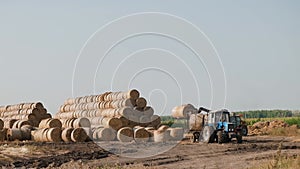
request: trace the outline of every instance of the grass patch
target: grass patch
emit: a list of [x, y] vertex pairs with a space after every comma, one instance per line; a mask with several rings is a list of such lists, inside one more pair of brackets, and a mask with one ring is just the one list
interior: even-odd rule
[[280, 143], [278, 147], [278, 149], [276, 153], [270, 161], [257, 167], [257, 166], [252, 168], [255, 169], [293, 169], [300, 168], [300, 157], [299, 155], [295, 156], [288, 157], [288, 156], [282, 154], [281, 150], [282, 148], [282, 143]]

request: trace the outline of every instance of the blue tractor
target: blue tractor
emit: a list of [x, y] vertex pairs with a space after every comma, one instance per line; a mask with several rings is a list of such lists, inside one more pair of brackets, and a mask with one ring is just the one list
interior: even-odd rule
[[228, 110], [224, 109], [216, 111], [212, 111], [202, 107], [200, 107], [199, 112], [200, 114], [203, 110], [206, 114], [205, 117], [203, 121], [203, 127], [201, 135], [202, 135], [203, 141], [203, 142], [210, 143], [216, 142], [220, 144], [223, 143], [229, 142], [234, 138], [235, 138], [237, 143], [242, 143], [242, 129], [238, 127], [235, 127], [233, 123], [230, 122], [230, 114]]

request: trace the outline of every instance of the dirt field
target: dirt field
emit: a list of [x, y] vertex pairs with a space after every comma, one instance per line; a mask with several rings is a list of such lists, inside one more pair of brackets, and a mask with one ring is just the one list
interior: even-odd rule
[[[216, 143], [212, 144], [208, 144], [202, 143], [192, 144], [187, 141], [182, 142], [173, 147], [174, 144], [163, 143], [159, 144], [155, 143], [139, 144], [133, 143], [129, 143], [125, 145], [118, 145], [118, 143], [101, 143], [100, 145], [110, 152], [104, 150], [94, 143], [61, 143], [57, 144], [53, 143], [15, 142], [0, 143], [0, 166], [9, 168], [20, 167], [31, 168], [29, 167], [44, 168], [99, 168], [187, 168], [204, 168], [208, 169], [213, 168], [252, 168], [270, 160], [276, 153], [281, 141], [282, 145], [281, 153], [288, 156], [295, 156], [300, 155], [300, 142], [294, 137], [281, 137], [259, 136], [249, 136], [244, 138], [243, 144], [229, 143], [220, 145]], [[170, 150], [161, 154], [155, 156], [144, 158], [127, 158], [123, 156], [132, 156], [143, 157], [146, 153], [151, 146], [151, 152], [160, 150], [164, 148], [171, 148]], [[114, 152], [120, 155], [113, 154]]]

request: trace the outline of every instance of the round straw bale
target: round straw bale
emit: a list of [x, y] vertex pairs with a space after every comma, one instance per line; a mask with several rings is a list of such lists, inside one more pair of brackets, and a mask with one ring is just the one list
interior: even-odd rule
[[3, 120], [0, 119], [0, 129], [1, 131], [4, 127], [4, 123]]
[[136, 106], [139, 108], [145, 108], [147, 104], [147, 102], [145, 98], [141, 97], [137, 99], [136, 102]]
[[170, 130], [170, 135], [172, 140], [178, 141], [183, 139], [184, 133], [184, 132], [183, 128], [170, 128], [167, 130]]
[[10, 142], [11, 141], [17, 140], [22, 141], [22, 134], [20, 129], [16, 128], [11, 128], [13, 129], [8, 129], [7, 132], [7, 138]]
[[72, 131], [71, 136], [72, 141], [77, 142], [84, 142], [87, 138], [88, 137], [84, 129], [82, 128], [76, 128]]
[[82, 118], [78, 118], [74, 120], [73, 125], [74, 128], [85, 127], [90, 128], [91, 126], [90, 120], [84, 117], [80, 117]]
[[134, 138], [136, 142], [148, 142], [149, 140], [149, 134], [147, 130], [145, 128], [141, 127], [135, 127], [134, 130]]
[[61, 136], [63, 141], [66, 142], [72, 142], [71, 135], [71, 134], [74, 129], [75, 128], [65, 128], [62, 132]]
[[103, 141], [111, 141], [115, 140], [116, 136], [116, 131], [112, 130], [114, 129], [108, 128], [100, 128], [95, 131], [97, 134], [97, 136], [98, 140]]
[[121, 128], [117, 133], [117, 139], [122, 142], [131, 142], [134, 138], [134, 133], [132, 128], [128, 127], [123, 127], [125, 128]]
[[46, 133], [47, 140], [51, 142], [60, 142], [62, 140], [61, 137], [61, 132], [62, 132], [60, 128], [55, 127], [53, 128], [49, 128]]

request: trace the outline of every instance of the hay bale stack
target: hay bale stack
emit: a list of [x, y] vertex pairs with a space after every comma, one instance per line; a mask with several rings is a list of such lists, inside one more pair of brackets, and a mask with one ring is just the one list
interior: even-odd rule
[[[157, 127], [161, 124], [161, 120], [159, 116], [154, 115], [154, 111], [152, 107], [147, 106], [147, 102], [145, 98], [140, 97], [140, 93], [136, 90], [131, 90], [127, 92], [106, 92], [99, 95], [95, 95], [72, 98], [65, 100], [63, 105], [61, 105], [55, 117], [61, 120], [63, 128], [69, 128], [90, 127], [87, 125], [77, 125], [77, 120], [74, 119], [84, 118], [88, 119], [93, 132], [88, 135], [95, 140], [99, 140], [103, 141], [112, 140], [112, 138], [104, 138], [106, 134], [111, 132], [111, 128], [115, 133], [118, 132], [120, 140], [126, 142], [133, 140], [134, 136], [133, 128], [136, 126], [147, 127], [152, 126]], [[125, 136], [129, 135], [130, 138], [123, 139], [122, 132], [125, 132]], [[145, 133], [145, 130], [139, 129]], [[132, 128], [130, 129], [126, 128], [127, 127]], [[88, 134], [89, 130], [86, 130]], [[121, 130], [122, 128], [126, 129]], [[139, 135], [139, 132], [136, 133]]]
[[61, 137], [61, 129], [56, 127], [52, 128], [42, 128], [35, 130], [31, 131], [31, 137], [34, 141], [43, 142], [60, 142], [62, 140]]
[[12, 121], [9, 120], [26, 120], [30, 122], [32, 126], [38, 127], [39, 124], [41, 120], [51, 117], [51, 115], [49, 114], [47, 114], [47, 110], [44, 107], [42, 103], [38, 102], [34, 103], [22, 103], [13, 105], [1, 106], [0, 107], [0, 119], [4, 120], [2, 121], [7, 121], [5, 125], [7, 127], [12, 128], [13, 126]]

